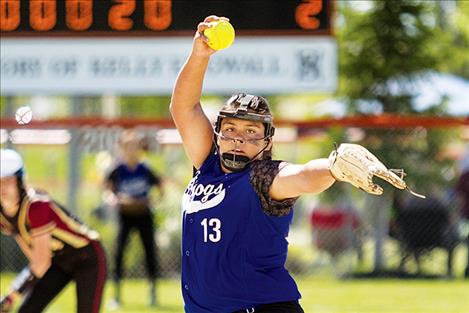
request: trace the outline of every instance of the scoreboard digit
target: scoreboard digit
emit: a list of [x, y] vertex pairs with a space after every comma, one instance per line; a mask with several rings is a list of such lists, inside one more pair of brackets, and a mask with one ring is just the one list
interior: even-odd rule
[[214, 14], [229, 17], [237, 31], [237, 35], [249, 34], [264, 35], [296, 35], [331, 35], [331, 18], [332, 4], [331, 0], [193, 0], [6, 0], [0, 0], [0, 29], [2, 37], [25, 36], [88, 36], [92, 35], [111, 36], [134, 36], [185, 35], [193, 33], [198, 22], [208, 15]]

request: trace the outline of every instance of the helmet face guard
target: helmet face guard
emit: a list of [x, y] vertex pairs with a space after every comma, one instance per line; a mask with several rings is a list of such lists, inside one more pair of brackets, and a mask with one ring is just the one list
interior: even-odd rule
[[252, 161], [249, 157], [230, 153], [223, 153], [220, 157], [220, 159], [224, 167], [229, 170], [233, 172], [239, 171], [245, 168]]
[[[270, 141], [275, 132], [275, 128], [272, 124], [273, 120], [272, 116], [249, 112], [248, 109], [256, 110], [260, 101], [259, 97], [252, 95], [239, 94], [231, 97], [227, 103], [230, 104], [234, 102], [240, 103], [239, 107], [234, 111], [222, 110], [219, 112], [215, 126], [215, 135], [220, 136], [222, 120], [225, 118], [233, 118], [259, 122], [263, 123], [265, 130], [263, 139], [266, 141]], [[238, 171], [243, 169], [256, 158], [259, 154], [263, 153], [268, 146], [268, 144], [251, 159], [245, 156], [241, 156], [230, 153], [226, 153], [220, 154], [221, 161], [224, 166], [231, 171]], [[216, 144], [217, 150], [219, 146]]]

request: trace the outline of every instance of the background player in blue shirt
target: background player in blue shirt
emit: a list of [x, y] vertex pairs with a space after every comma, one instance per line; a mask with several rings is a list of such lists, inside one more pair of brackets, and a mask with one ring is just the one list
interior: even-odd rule
[[150, 192], [153, 187], [161, 187], [161, 180], [141, 159], [142, 148], [139, 134], [134, 130], [125, 130], [119, 139], [119, 154], [120, 160], [110, 171], [105, 180], [106, 191], [104, 196], [105, 201], [118, 209], [118, 216], [119, 226], [115, 256], [115, 269], [114, 273], [115, 287], [115, 297], [109, 306], [116, 309], [121, 303], [121, 282], [123, 275], [123, 258], [124, 252], [130, 232], [134, 229], [138, 231], [145, 251], [147, 271], [150, 288], [150, 306], [156, 305], [156, 289], [155, 282], [157, 275], [156, 247], [154, 238], [155, 232], [150, 200]]
[[230, 98], [220, 112], [214, 129], [202, 109], [200, 102], [203, 81], [210, 58], [216, 51], [210, 48], [202, 34], [209, 22], [221, 18], [211, 15], [198, 25], [191, 52], [179, 74], [174, 87], [170, 109], [176, 125], [181, 135], [186, 152], [195, 168], [196, 172], [183, 197], [182, 278], [182, 289], [186, 312], [193, 313], [268, 312], [304, 312], [298, 301], [301, 296], [294, 281], [284, 266], [287, 255], [288, 243], [286, 239], [292, 217], [292, 207], [298, 196], [307, 193], [319, 193], [329, 188], [335, 181], [330, 172], [328, 159], [317, 159], [301, 165], [271, 160], [273, 128], [271, 111], [265, 98], [240, 93]]

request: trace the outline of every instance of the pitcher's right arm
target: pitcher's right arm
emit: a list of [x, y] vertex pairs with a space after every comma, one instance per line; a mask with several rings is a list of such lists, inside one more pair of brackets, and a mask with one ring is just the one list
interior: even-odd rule
[[203, 35], [203, 31], [209, 27], [209, 22], [222, 18], [215, 16], [209, 16], [203, 22], [199, 23], [193, 42], [192, 50], [190, 54], [179, 73], [174, 86], [170, 107], [170, 111], [176, 126], [181, 136], [185, 150], [194, 167], [198, 169], [203, 163], [207, 157], [212, 147], [213, 128], [203, 110], [200, 101], [202, 90], [204, 77], [207, 69], [210, 56], [216, 52], [207, 45], [206, 39]]

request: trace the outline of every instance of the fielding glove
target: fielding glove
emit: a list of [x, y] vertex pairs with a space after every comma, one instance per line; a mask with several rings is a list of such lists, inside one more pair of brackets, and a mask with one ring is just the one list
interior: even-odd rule
[[339, 181], [347, 182], [360, 189], [368, 193], [380, 196], [383, 192], [383, 188], [373, 182], [373, 177], [376, 176], [386, 181], [399, 189], [405, 189], [415, 196], [425, 199], [425, 196], [416, 193], [410, 190], [404, 180], [405, 172], [402, 170], [387, 169], [385, 165], [381, 162], [370, 152], [362, 146], [355, 144], [341, 144], [338, 148], [334, 149], [329, 156], [329, 169], [333, 177]]

